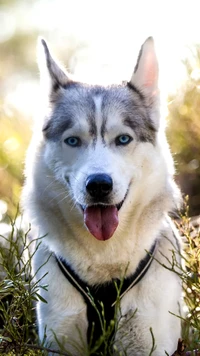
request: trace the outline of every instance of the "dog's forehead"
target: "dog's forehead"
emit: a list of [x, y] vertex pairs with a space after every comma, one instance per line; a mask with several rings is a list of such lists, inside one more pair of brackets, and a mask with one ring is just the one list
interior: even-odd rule
[[[67, 86], [63, 94], [62, 101], [63, 105], [65, 105], [67, 110], [70, 107], [76, 110], [77, 108], [82, 111], [94, 113], [100, 105], [102, 111], [107, 111], [110, 109], [115, 108], [115, 110], [128, 108], [130, 106], [134, 103], [134, 95], [131, 95], [129, 91], [126, 87], [118, 85], [108, 87], [98, 86], [91, 86], [77, 83], [72, 85]], [[137, 101], [137, 95], [135, 99]]]
[[115, 85], [108, 87], [86, 85], [72, 82], [65, 87], [62, 91], [62, 94], [55, 105], [52, 115], [46, 126], [45, 131], [46, 137], [54, 140], [59, 139], [63, 132], [79, 123], [81, 125], [87, 123], [90, 134], [97, 135], [97, 132], [101, 132], [102, 137], [109, 127], [109, 122], [115, 120], [115, 125], [125, 125], [130, 127], [135, 131], [138, 138], [144, 141], [153, 141], [152, 133], [154, 130], [148, 117], [148, 113], [140, 96], [125, 85]]
[[70, 118], [76, 123], [83, 123], [85, 126], [85, 121], [91, 125], [98, 124], [109, 125], [109, 119], [115, 119], [115, 125], [124, 123], [124, 120], [134, 116], [137, 122], [139, 116], [145, 116], [146, 112], [144, 105], [137, 93], [133, 93], [126, 85], [113, 85], [108, 87], [98, 86], [91, 86], [77, 83], [73, 83], [72, 85], [67, 86], [63, 94], [61, 101], [58, 103], [59, 111], [63, 110], [64, 116]]

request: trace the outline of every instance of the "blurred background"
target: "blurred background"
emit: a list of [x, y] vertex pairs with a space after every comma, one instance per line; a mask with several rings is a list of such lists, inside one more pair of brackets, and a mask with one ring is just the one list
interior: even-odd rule
[[52, 50], [70, 72], [75, 73], [80, 80], [102, 83], [109, 83], [130, 79], [141, 44], [148, 36], [153, 36], [155, 40], [160, 64], [160, 86], [162, 94], [162, 112], [167, 124], [167, 134], [176, 165], [176, 179], [179, 183], [183, 193], [189, 195], [190, 211], [191, 216], [200, 215], [200, 17], [200, 0], [170, 0], [166, 1], [154, 0], [100, 0], [0, 0], [0, 222], [7, 221], [7, 216], [14, 217], [19, 201], [20, 193], [23, 182], [23, 168], [26, 149], [30, 139], [34, 119], [37, 115], [39, 104], [39, 74], [37, 65], [36, 48], [38, 35], [43, 36], [49, 43]]

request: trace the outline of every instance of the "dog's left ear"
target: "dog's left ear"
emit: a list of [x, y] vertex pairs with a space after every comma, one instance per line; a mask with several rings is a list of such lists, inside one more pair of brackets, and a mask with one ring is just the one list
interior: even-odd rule
[[144, 96], [153, 98], [158, 92], [158, 63], [155, 51], [154, 42], [153, 38], [149, 37], [144, 43], [141, 48], [135, 68], [132, 76], [130, 81], [130, 85], [136, 87]]
[[68, 75], [64, 69], [57, 62], [52, 56], [50, 52], [46, 42], [43, 38], [39, 38], [38, 43], [38, 63], [40, 71], [41, 81], [41, 83], [46, 85], [51, 101], [54, 101], [58, 95], [59, 89], [65, 87], [70, 80]]

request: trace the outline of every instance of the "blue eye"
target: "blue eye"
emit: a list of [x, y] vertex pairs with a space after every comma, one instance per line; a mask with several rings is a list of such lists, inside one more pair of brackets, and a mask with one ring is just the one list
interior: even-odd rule
[[72, 147], [77, 147], [81, 145], [81, 140], [77, 137], [68, 137], [70, 138], [66, 138], [64, 141], [66, 144]]
[[133, 139], [131, 136], [127, 135], [121, 135], [117, 137], [115, 141], [116, 145], [126, 145], [130, 143]]

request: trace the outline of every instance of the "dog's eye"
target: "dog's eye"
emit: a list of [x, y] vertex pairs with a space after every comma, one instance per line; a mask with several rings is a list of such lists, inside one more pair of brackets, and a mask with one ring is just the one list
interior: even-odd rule
[[127, 135], [121, 135], [119, 136], [115, 139], [116, 146], [117, 145], [126, 145], [130, 143], [133, 139], [131, 136]]
[[76, 137], [69, 137], [65, 139], [64, 142], [68, 145], [73, 147], [77, 147], [81, 145], [81, 141], [80, 138]]

